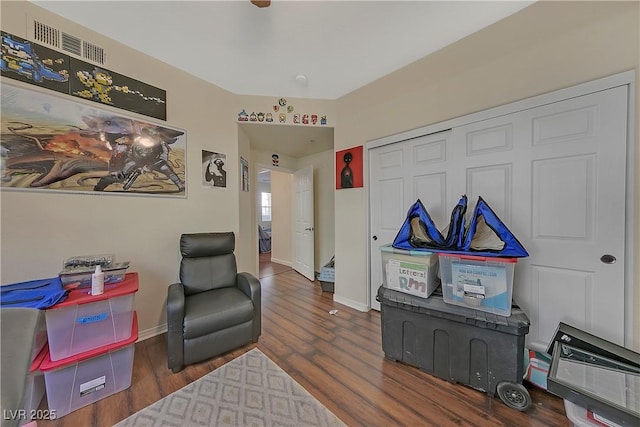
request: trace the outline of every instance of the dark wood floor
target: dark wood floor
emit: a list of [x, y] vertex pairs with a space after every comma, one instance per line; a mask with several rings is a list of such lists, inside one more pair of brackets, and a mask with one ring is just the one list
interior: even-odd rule
[[[166, 333], [136, 344], [131, 388], [71, 413], [55, 421], [38, 421], [39, 427], [58, 426], [110, 426], [165, 396], [179, 389], [256, 346], [349, 426], [569, 426], [562, 400], [532, 386], [527, 386], [533, 400], [532, 408], [525, 413], [509, 408], [498, 398], [460, 384], [452, 384], [412, 367], [385, 359], [381, 346], [380, 314], [375, 311], [363, 313], [334, 302], [331, 293], [322, 292], [319, 282], [310, 282], [291, 269], [261, 277], [263, 289], [263, 331], [259, 342], [207, 361], [187, 367], [175, 375], [167, 368]], [[333, 309], [339, 310], [335, 316], [328, 313]], [[46, 400], [40, 407], [46, 409]]]
[[279, 263], [271, 262], [271, 252], [259, 254], [259, 277], [262, 278], [270, 276], [292, 270], [292, 268], [288, 266]]

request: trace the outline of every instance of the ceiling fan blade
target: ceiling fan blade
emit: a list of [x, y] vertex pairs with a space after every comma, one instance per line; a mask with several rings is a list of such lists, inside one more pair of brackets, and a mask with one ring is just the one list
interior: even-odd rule
[[260, 8], [262, 8], [270, 6], [271, 2], [270, 0], [251, 0], [251, 3]]

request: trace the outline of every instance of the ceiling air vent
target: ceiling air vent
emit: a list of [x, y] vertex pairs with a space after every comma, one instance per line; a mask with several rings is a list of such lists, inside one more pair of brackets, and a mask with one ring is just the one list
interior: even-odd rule
[[93, 63], [101, 65], [105, 65], [106, 61], [106, 53], [104, 48], [75, 36], [67, 33], [34, 19], [33, 22], [33, 40], [42, 44], [56, 48]]
[[59, 48], [60, 31], [57, 29], [37, 21], [34, 21], [34, 40], [54, 47]]
[[72, 53], [78, 56], [82, 56], [82, 40], [79, 38], [68, 34], [62, 31], [62, 50], [67, 52]]
[[83, 57], [88, 60], [96, 63], [103, 64], [105, 63], [105, 53], [103, 48], [94, 44], [84, 41], [83, 42]]

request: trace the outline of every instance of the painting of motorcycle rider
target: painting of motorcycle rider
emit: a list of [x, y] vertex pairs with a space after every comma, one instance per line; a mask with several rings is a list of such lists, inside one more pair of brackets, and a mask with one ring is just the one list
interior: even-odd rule
[[0, 171], [0, 182], [2, 189], [29, 190], [43, 190], [90, 193], [110, 193], [180, 197], [186, 197], [186, 135], [185, 131], [96, 108], [61, 95], [47, 93], [16, 86], [3, 82], [1, 86]]
[[202, 150], [202, 170], [203, 178], [202, 180], [203, 186], [211, 188], [227, 188], [227, 173], [225, 168], [226, 160], [226, 154]]

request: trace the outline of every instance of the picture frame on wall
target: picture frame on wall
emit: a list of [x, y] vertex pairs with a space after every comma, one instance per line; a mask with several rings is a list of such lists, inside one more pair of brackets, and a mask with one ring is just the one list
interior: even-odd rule
[[335, 169], [336, 173], [336, 189], [346, 189], [363, 187], [363, 146], [358, 146], [336, 152], [336, 165]]
[[132, 195], [146, 195], [186, 197], [186, 131], [91, 105], [69, 96], [2, 81], [0, 144], [3, 152], [0, 185], [3, 190], [73, 192], [98, 194], [113, 193]]
[[226, 154], [204, 150], [202, 150], [202, 184], [204, 187], [211, 188], [226, 189], [227, 185], [227, 175], [226, 166], [227, 158]]
[[241, 182], [241, 187], [242, 191], [247, 192], [249, 191], [249, 172], [248, 161], [242, 157], [240, 157]]
[[22, 82], [121, 109], [166, 121], [166, 91], [157, 87], [107, 69], [101, 66], [85, 62], [44, 46], [0, 30], [2, 49], [0, 60], [0, 75]]

